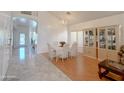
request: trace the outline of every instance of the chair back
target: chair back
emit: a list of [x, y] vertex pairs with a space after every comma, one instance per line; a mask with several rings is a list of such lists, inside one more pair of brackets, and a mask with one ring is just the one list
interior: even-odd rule
[[63, 57], [66, 58], [68, 57], [69, 49], [69, 45], [68, 44], [64, 44], [63, 49]]
[[50, 57], [50, 58], [55, 57], [55, 52], [51, 45], [49, 43], [47, 44], [48, 46], [48, 53]]
[[77, 44], [78, 43], [74, 42], [71, 47], [71, 56], [76, 56], [77, 54]]

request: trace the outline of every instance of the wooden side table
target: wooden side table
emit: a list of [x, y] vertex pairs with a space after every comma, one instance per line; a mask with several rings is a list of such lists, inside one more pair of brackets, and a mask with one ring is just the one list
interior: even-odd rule
[[[103, 61], [98, 64], [99, 70], [98, 74], [99, 74], [100, 79], [102, 79], [102, 77], [104, 77], [111, 80], [116, 80], [106, 75], [110, 72], [111, 72], [118, 75], [122, 77], [122, 80], [124, 80], [124, 65], [111, 60], [105, 60]], [[100, 69], [105, 69], [105, 71], [101, 72], [103, 71]]]

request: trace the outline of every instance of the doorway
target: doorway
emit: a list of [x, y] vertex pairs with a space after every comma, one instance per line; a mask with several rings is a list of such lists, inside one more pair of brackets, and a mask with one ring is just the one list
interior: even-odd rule
[[13, 17], [13, 48], [28, 47], [32, 48], [36, 50], [37, 46], [37, 25], [38, 25], [36, 21], [32, 19], [23, 17]]
[[19, 39], [20, 37], [19, 42], [20, 46], [24, 46], [25, 44], [25, 33], [20, 33]]

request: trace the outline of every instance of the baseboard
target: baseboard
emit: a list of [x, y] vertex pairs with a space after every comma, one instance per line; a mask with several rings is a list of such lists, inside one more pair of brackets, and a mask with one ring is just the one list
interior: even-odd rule
[[85, 56], [93, 59], [97, 59], [98, 58], [94, 57], [82, 54], [84, 55], [82, 56]]
[[96, 59], [100, 62], [100, 61], [104, 61], [102, 60], [98, 58], [99, 59], [96, 58], [91, 56], [85, 55], [83, 53], [83, 57], [84, 56], [97, 60]]

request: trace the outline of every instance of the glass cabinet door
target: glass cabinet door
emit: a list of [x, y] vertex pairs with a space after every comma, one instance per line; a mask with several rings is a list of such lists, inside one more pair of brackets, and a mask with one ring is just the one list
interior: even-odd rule
[[100, 29], [99, 30], [99, 48], [104, 48], [105, 50], [106, 46], [106, 38], [105, 40], [106, 37], [106, 33], [105, 35], [106, 30], [105, 32], [106, 29], [104, 28]]
[[107, 40], [108, 44], [108, 49], [112, 50], [116, 50], [116, 32], [114, 27], [111, 27], [107, 28], [108, 42]]
[[89, 47], [93, 47], [94, 43], [94, 35], [93, 30], [89, 30]]
[[84, 31], [84, 46], [88, 46], [89, 40], [88, 41], [89, 37], [88, 39], [89, 34], [88, 31]]

